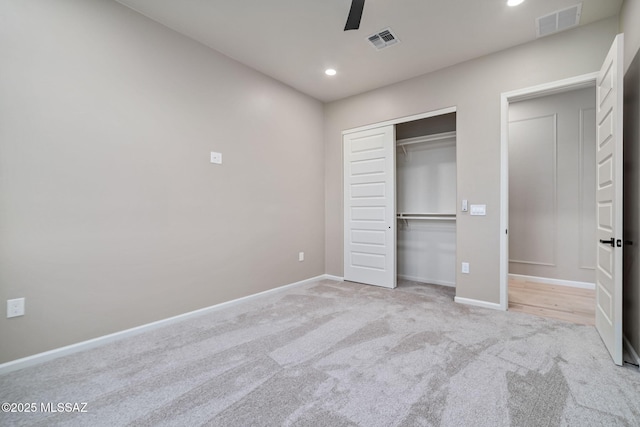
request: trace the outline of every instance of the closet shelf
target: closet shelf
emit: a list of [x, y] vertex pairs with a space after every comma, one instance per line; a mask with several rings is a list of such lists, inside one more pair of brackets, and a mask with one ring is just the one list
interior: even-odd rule
[[456, 131], [440, 133], [412, 138], [401, 139], [396, 141], [396, 145], [399, 147], [416, 144], [429, 143], [457, 137], [456, 136]]

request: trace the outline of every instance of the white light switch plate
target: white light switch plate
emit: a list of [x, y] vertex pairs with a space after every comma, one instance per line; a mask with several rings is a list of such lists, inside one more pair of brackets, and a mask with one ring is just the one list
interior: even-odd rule
[[222, 154], [217, 152], [211, 152], [210, 155], [210, 162], [216, 164], [222, 164]]
[[469, 274], [469, 263], [467, 262], [462, 262], [461, 271], [461, 272], [465, 274]]
[[470, 208], [470, 215], [475, 216], [485, 216], [486, 214], [486, 205], [471, 205]]

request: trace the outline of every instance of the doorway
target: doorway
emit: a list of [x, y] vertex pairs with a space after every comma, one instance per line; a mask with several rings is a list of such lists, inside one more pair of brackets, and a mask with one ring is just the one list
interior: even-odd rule
[[508, 292], [509, 310], [518, 311], [588, 325], [595, 325], [596, 206], [595, 199], [596, 178], [596, 94], [594, 81], [592, 86], [510, 102], [509, 107], [509, 261]]
[[501, 197], [500, 228], [501, 232], [500, 259], [500, 307], [503, 311], [508, 309], [509, 254], [509, 169], [509, 117], [510, 105], [517, 102], [544, 97], [592, 87], [595, 85], [598, 73], [591, 73], [550, 83], [522, 89], [502, 94], [501, 100]]

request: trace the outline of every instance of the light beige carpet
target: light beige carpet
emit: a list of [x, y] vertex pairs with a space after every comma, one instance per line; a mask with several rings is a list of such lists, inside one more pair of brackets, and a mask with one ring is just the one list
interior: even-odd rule
[[404, 282], [395, 291], [346, 282], [323, 281], [290, 289], [97, 348], [0, 376], [0, 401], [5, 402], [65, 403], [87, 402], [86, 413], [0, 413], [0, 425], [149, 426], [479, 426], [640, 426], [640, 373], [613, 365], [594, 328], [525, 315], [464, 306], [453, 302], [454, 289]]

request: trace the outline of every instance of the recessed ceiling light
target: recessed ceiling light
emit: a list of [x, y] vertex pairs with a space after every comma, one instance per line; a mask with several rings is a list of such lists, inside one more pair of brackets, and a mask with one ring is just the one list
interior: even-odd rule
[[521, 4], [525, 0], [508, 0], [507, 3], [508, 6], [516, 6]]
[[325, 74], [329, 76], [333, 76], [337, 73], [335, 69], [330, 69], [332, 68], [325, 70]]

